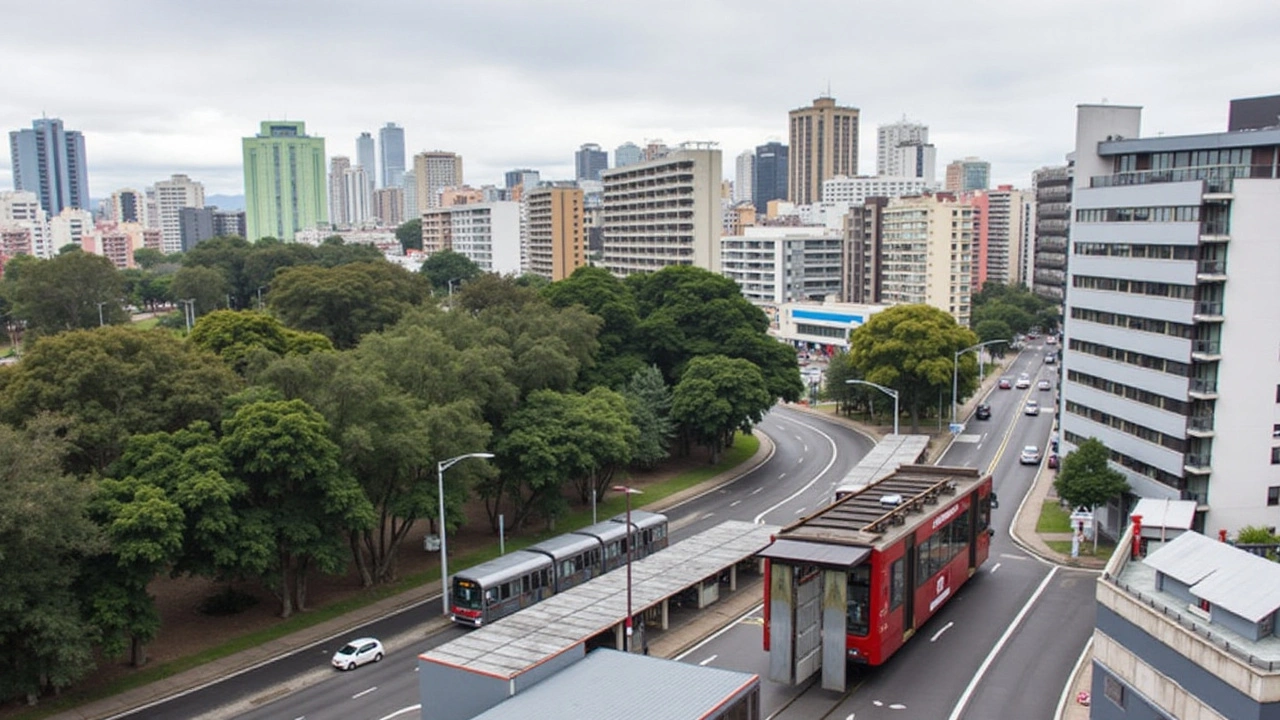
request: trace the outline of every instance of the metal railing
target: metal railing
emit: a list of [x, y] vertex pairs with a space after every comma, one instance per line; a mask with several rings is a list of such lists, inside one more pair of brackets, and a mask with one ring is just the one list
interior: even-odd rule
[[1220, 341], [1212, 340], [1193, 340], [1192, 352], [1200, 354], [1215, 355], [1220, 354]]
[[1189, 385], [1190, 392], [1200, 393], [1205, 394], [1217, 392], [1216, 383], [1216, 379], [1202, 378], [1191, 378]]
[[1198, 315], [1219, 316], [1223, 314], [1223, 303], [1219, 301], [1202, 301], [1196, 303], [1195, 314]]
[[1197, 261], [1197, 274], [1222, 275], [1226, 275], [1225, 264], [1225, 260], [1211, 259]]
[[1190, 430], [1205, 431], [1210, 431], [1214, 429], [1213, 415], [1206, 415], [1204, 416], [1192, 416], [1187, 419], [1187, 428]]
[[1211, 455], [1202, 453], [1188, 453], [1185, 457], [1184, 465], [1191, 467], [1199, 467], [1206, 468], [1211, 467]]
[[1194, 181], [1204, 181], [1204, 193], [1231, 192], [1233, 178], [1250, 178], [1254, 173], [1252, 165], [1216, 165], [1205, 166], [1123, 172], [1110, 175], [1095, 176], [1090, 178], [1090, 187], [1094, 188]]

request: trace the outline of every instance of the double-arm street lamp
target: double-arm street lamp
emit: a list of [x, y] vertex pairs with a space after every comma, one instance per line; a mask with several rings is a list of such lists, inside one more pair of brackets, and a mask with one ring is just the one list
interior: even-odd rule
[[441, 556], [442, 601], [444, 614], [448, 615], [450, 611], [450, 599], [451, 591], [447, 561], [447, 545], [445, 521], [445, 508], [443, 479], [445, 470], [462, 460], [470, 458], [494, 458], [493, 453], [479, 452], [461, 455], [442, 461], [438, 462], [438, 485], [440, 534], [441, 544], [440, 548]]
[[[998, 344], [1007, 344], [1009, 340], [997, 339], [976, 344], [958, 351], [954, 354], [953, 361], [953, 383], [952, 404], [951, 421], [953, 424], [957, 422], [957, 402], [958, 380], [958, 358], [965, 353], [982, 348], [986, 346]], [[981, 356], [979, 356], [980, 361], [981, 363]]]
[[856, 379], [848, 379], [844, 382], [848, 384], [865, 385], [876, 388], [892, 397], [894, 402], [893, 432], [896, 436], [899, 432], [899, 391], [868, 381]]
[[613, 486], [613, 490], [624, 493], [626, 497], [627, 552], [626, 570], [627, 586], [627, 601], [625, 625], [624, 652], [630, 652], [630, 640], [633, 632], [632, 623], [632, 583], [631, 564], [633, 553], [634, 538], [631, 520], [631, 494], [642, 494], [642, 491], [628, 486]]

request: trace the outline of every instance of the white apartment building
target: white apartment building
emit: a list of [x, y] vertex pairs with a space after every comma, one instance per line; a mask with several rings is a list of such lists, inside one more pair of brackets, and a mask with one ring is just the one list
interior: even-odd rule
[[46, 212], [41, 207], [38, 194], [28, 191], [0, 192], [0, 230], [24, 231], [25, 241], [19, 242], [17, 233], [9, 235], [14, 242], [6, 244], [5, 255], [27, 254], [46, 259], [52, 258], [56, 252]]
[[749, 202], [753, 200], [753, 178], [755, 162], [755, 153], [749, 149], [739, 154], [735, 160], [735, 175], [732, 198], [734, 203]]
[[506, 275], [518, 275], [521, 271], [521, 211], [519, 202], [501, 201], [501, 202], [466, 204], [426, 210], [422, 214], [424, 252], [428, 255], [447, 249], [464, 255], [484, 271]]
[[842, 231], [821, 227], [747, 227], [741, 236], [721, 237], [721, 274], [734, 280], [741, 288], [743, 296], [757, 305], [776, 307], [784, 303], [798, 301], [820, 301], [840, 295], [841, 281]]
[[50, 239], [48, 254], [41, 257], [52, 258], [59, 249], [69, 244], [82, 246], [85, 235], [93, 231], [95, 227], [92, 215], [89, 211], [76, 208], [65, 208], [59, 215], [49, 219]]
[[173, 174], [169, 180], [158, 181], [154, 185], [154, 193], [156, 212], [162, 239], [162, 251], [166, 254], [182, 252], [180, 210], [185, 207], [202, 208], [205, 204], [205, 194], [203, 184], [192, 180], [185, 174]]
[[606, 170], [603, 174], [603, 266], [617, 276], [656, 271], [671, 265], [692, 265], [716, 272], [720, 272], [720, 243], [722, 220], [720, 197], [721, 169], [721, 151], [706, 143], [687, 143], [664, 157], [621, 168]]
[[925, 145], [929, 143], [927, 125], [909, 121], [904, 117], [901, 121], [877, 126], [877, 148], [876, 175], [883, 176], [913, 177], [915, 172], [905, 172], [908, 168], [902, 164], [902, 154], [898, 152], [899, 147], [905, 145]]
[[[1200, 135], [1140, 137], [1141, 107], [1082, 105], [1078, 108], [1066, 292], [1060, 419], [1063, 453], [1094, 436], [1107, 445], [1114, 465], [1127, 476], [1133, 496], [1193, 500], [1197, 503], [1196, 528], [1212, 535], [1221, 529], [1233, 534], [1244, 525], [1280, 527], [1280, 302], [1275, 298], [1280, 256], [1276, 227], [1280, 227], [1280, 130], [1274, 126], [1280, 107], [1279, 97], [1232, 101], [1231, 131]], [[1100, 514], [1113, 535], [1119, 531], [1135, 497]], [[1237, 104], [1271, 104], [1256, 122], [1237, 114]]]
[[824, 182], [822, 186], [822, 201], [844, 203], [848, 205], [860, 205], [869, 197], [888, 197], [892, 198], [918, 195], [932, 189], [933, 184], [923, 178], [888, 176], [865, 177], [867, 176], [851, 177], [839, 176]]
[[881, 213], [882, 237], [880, 249], [880, 301], [885, 304], [922, 303], [944, 310], [953, 316], [960, 325], [968, 326], [970, 318], [973, 229], [973, 209], [970, 205], [927, 195], [891, 199]]

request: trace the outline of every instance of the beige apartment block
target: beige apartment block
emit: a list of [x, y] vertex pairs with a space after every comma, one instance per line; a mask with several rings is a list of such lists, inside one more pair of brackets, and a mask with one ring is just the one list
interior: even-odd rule
[[857, 176], [858, 170], [859, 109], [851, 107], [837, 106], [834, 97], [820, 97], [809, 107], [792, 110], [789, 116], [788, 200], [798, 205], [807, 205], [820, 201], [823, 181], [838, 176]]
[[885, 304], [922, 303], [944, 310], [953, 316], [960, 325], [968, 326], [970, 316], [973, 233], [973, 207], [945, 196], [924, 195], [891, 199], [882, 212], [882, 238], [880, 250], [880, 301]]
[[568, 277], [573, 271], [587, 262], [584, 217], [584, 193], [579, 187], [532, 187], [526, 192], [528, 257], [528, 272], [555, 281]]

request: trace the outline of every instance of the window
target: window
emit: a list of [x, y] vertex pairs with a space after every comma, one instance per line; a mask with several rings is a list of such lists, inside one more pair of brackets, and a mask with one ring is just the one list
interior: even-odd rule
[[[890, 611], [896, 610], [903, 603], [905, 591], [905, 579], [904, 575], [905, 567], [905, 558], [900, 558], [892, 563], [890, 573]], [[1280, 490], [1280, 488], [1273, 488], [1273, 490]]]
[[1271, 450], [1271, 465], [1280, 465], [1280, 447], [1272, 447]]
[[1108, 673], [1104, 679], [1104, 693], [1106, 697], [1120, 708], [1125, 708], [1125, 687], [1119, 680]]

